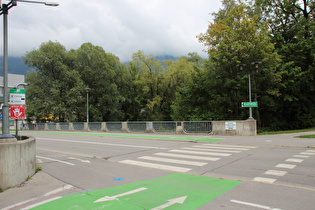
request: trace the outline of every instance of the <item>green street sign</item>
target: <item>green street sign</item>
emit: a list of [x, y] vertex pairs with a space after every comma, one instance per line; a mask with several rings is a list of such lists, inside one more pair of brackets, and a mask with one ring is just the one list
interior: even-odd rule
[[23, 89], [10, 89], [9, 102], [9, 104], [14, 105], [25, 105], [25, 90]]
[[256, 102], [242, 102], [241, 105], [243, 107], [258, 107], [258, 103]]

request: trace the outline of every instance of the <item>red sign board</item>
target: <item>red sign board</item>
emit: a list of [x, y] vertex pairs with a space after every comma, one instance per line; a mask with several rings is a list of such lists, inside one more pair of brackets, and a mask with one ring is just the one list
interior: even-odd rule
[[25, 119], [25, 105], [10, 105], [10, 119]]

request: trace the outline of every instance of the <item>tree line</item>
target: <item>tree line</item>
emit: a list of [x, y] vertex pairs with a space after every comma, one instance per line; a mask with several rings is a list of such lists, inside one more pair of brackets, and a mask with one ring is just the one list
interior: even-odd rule
[[[242, 108], [241, 103], [249, 100], [248, 73], [251, 77], [252, 101], [258, 101], [258, 108], [253, 108], [253, 117], [257, 119], [259, 128], [265, 130], [291, 129], [315, 126], [315, 89], [314, 85], [315, 67], [314, 39], [315, 23], [314, 18], [315, 2], [306, 0], [267, 0], [245, 1], [223, 0], [221, 9], [213, 15], [214, 19], [209, 25], [207, 31], [197, 36], [209, 56], [205, 59], [194, 53], [179, 57], [175, 60], [160, 61], [152, 55], [146, 55], [143, 51], [133, 52], [131, 61], [127, 64], [121, 63], [118, 57], [91, 43], [84, 43], [77, 49], [67, 50], [61, 43], [50, 41], [42, 44], [39, 48], [29, 52], [23, 57], [25, 64], [33, 69], [27, 75], [26, 99], [28, 120], [41, 122], [46, 120], [80, 122], [86, 121], [87, 87], [89, 96], [89, 114], [90, 122], [111, 121], [130, 121], [239, 120], [248, 118], [248, 108]], [[259, 61], [258, 68], [251, 64]]]

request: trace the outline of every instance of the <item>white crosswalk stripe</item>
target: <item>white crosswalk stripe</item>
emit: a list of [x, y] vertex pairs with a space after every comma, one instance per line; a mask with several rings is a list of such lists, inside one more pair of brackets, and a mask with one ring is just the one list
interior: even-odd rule
[[[172, 149], [165, 152], [158, 152], [153, 154], [149, 156], [141, 156], [136, 158], [139, 160], [132, 160], [130, 159], [119, 161], [121, 163], [139, 166], [160, 169], [173, 171], [178, 172], [188, 172], [194, 168], [182, 167], [185, 166], [190, 166], [201, 167], [206, 165], [212, 162], [221, 160], [223, 158], [243, 152], [251, 149], [258, 148], [251, 146], [229, 145], [209, 144], [203, 144], [201, 145], [195, 145], [191, 147], [185, 147], [178, 149]], [[174, 165], [178, 164], [182, 166]]]
[[240, 153], [241, 151], [228, 150], [218, 149], [207, 149], [192, 147], [194, 148], [188, 148], [186, 147], [181, 149], [187, 149], [194, 150], [203, 151], [218, 152], [223, 152], [236, 153]]
[[139, 159], [151, 160], [163, 162], [173, 163], [189, 165], [202, 166], [207, 165], [205, 164], [209, 164], [204, 162], [188, 161], [175, 159], [163, 158], [157, 157], [145, 156], [141, 156], [143, 157], [139, 157]]
[[170, 150], [170, 152], [183, 153], [193, 154], [202, 155], [206, 155], [221, 156], [229, 156], [232, 154], [225, 153], [221, 153], [205, 152], [190, 151], [188, 150], [181, 150], [173, 149], [175, 150]]
[[165, 156], [169, 157], [184, 158], [189, 159], [200, 160], [215, 161], [222, 159], [220, 158], [212, 157], [200, 156], [184, 155], [179, 154], [165, 153], [156, 153], [153, 155]]

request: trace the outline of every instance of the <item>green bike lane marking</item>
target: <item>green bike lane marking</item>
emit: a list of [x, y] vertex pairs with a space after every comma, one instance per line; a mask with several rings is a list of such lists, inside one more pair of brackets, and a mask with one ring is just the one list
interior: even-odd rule
[[206, 137], [190, 137], [170, 136], [164, 136], [138, 135], [118, 134], [112, 134], [94, 133], [90, 133], [64, 132], [52, 132], [42, 131], [44, 132], [38, 131], [23, 131], [23, 133], [39, 133], [54, 134], [73, 135], [92, 136], [97, 136], [112, 137], [131, 138], [150, 139], [170, 140], [175, 140], [192, 141], [211, 142], [217, 142], [222, 140], [223, 139], [218, 139]]
[[69, 195], [60, 198], [33, 208], [34, 210], [47, 209], [111, 209], [118, 210], [125, 209], [132, 210], [149, 209], [153, 210], [162, 209], [185, 209], [190, 210], [197, 209], [202, 206], [215, 199], [237, 186], [242, 181], [235, 181], [185, 174], [177, 173], [173, 174], [151, 179], [103, 189]]

